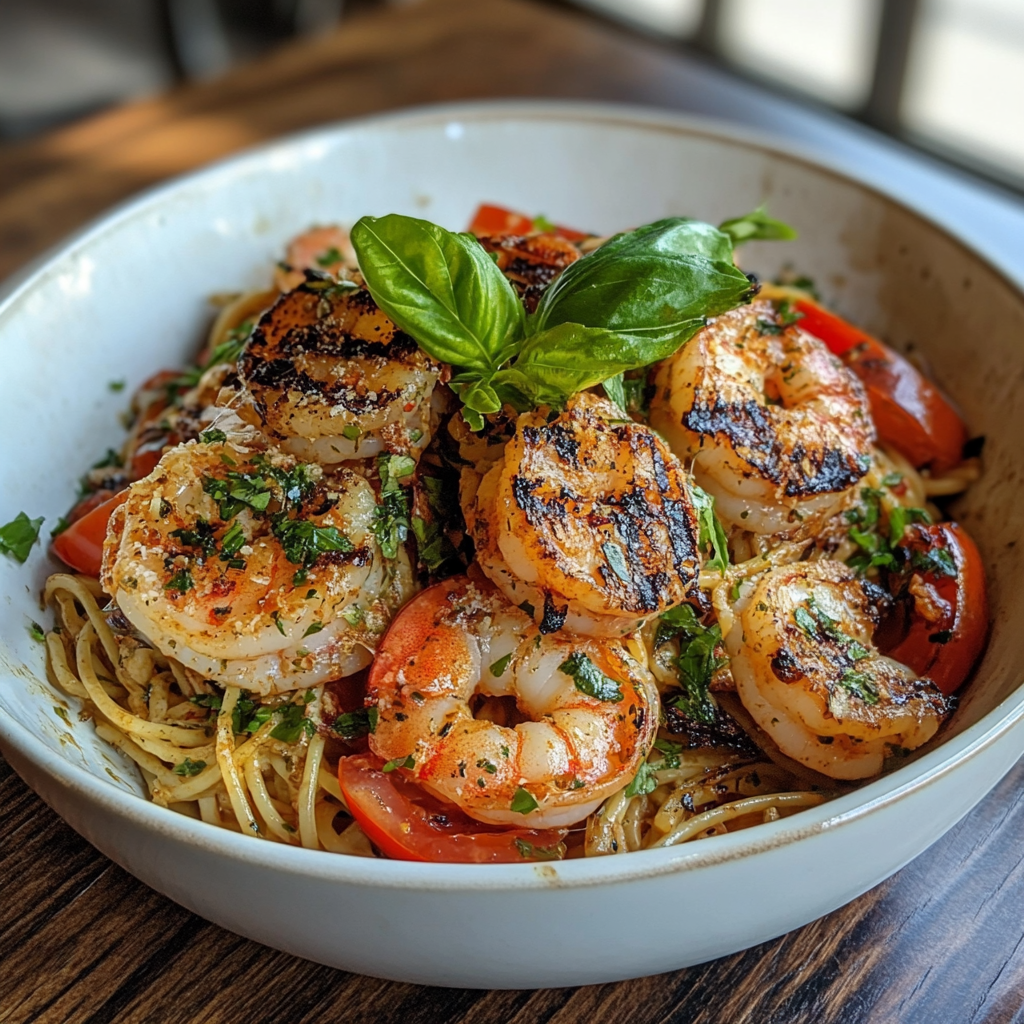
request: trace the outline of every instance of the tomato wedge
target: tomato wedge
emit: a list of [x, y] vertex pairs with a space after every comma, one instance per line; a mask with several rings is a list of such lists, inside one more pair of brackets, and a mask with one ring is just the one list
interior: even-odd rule
[[[533, 219], [500, 206], [485, 204], [481, 204], [473, 216], [469, 229], [472, 234], [479, 236], [486, 236], [508, 234], [527, 234], [540, 230]], [[556, 226], [552, 229], [544, 228], [550, 233], [569, 241], [577, 241], [590, 237], [585, 233], [561, 226]]]
[[[956, 691], [965, 679], [984, 646], [989, 620], [984, 570], [979, 551], [970, 536], [957, 523], [939, 523], [930, 525], [916, 524], [908, 528], [900, 546], [906, 555], [906, 576], [910, 589], [905, 592], [904, 608], [908, 608], [905, 636], [886, 654], [932, 680], [947, 696]], [[928, 609], [929, 616], [922, 615], [922, 605]]]
[[90, 576], [99, 577], [101, 569], [103, 546], [111, 513], [127, 498], [127, 491], [122, 491], [75, 518], [73, 509], [71, 525], [53, 539], [51, 546], [52, 552], [74, 570]]
[[368, 837], [386, 856], [401, 860], [447, 863], [520, 863], [526, 861], [560, 859], [565, 850], [561, 845], [567, 829], [533, 830], [492, 826], [473, 820], [456, 809], [440, 803], [397, 772], [386, 773], [381, 770], [384, 761], [371, 755], [340, 757], [338, 771], [339, 784], [349, 809]]
[[809, 299], [801, 297], [791, 300], [791, 304], [802, 316], [799, 327], [820, 340], [855, 372], [865, 385], [880, 438], [901, 452], [915, 466], [931, 465], [933, 469], [940, 472], [960, 463], [967, 434], [960, 417], [940, 391], [903, 357], [879, 341]]

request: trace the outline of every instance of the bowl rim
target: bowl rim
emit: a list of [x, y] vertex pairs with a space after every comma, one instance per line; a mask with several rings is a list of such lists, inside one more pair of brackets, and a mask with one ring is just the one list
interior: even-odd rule
[[[98, 777], [53, 752], [0, 706], [0, 747], [11, 748], [76, 797], [117, 814], [149, 832], [262, 867], [318, 879], [397, 889], [487, 891], [573, 888], [651, 878], [737, 860], [853, 823], [933, 784], [998, 741], [1024, 718], [1024, 686], [1019, 686], [976, 723], [905, 766], [850, 793], [757, 828], [715, 837], [714, 841], [643, 851], [624, 857], [581, 858], [561, 862], [475, 865], [422, 863], [347, 856], [266, 842], [214, 827], [159, 806]], [[1018, 277], [927, 214], [800, 143], [718, 120], [633, 104], [553, 100], [482, 100], [419, 106], [330, 123], [270, 140], [153, 186], [108, 209], [25, 265], [0, 285], [0, 327], [22, 297], [106, 232], [152, 210], [189, 187], [214, 188], [223, 180], [278, 160], [301, 162], [346, 134], [487, 121], [545, 120], [644, 128], [676, 135], [695, 136], [761, 152], [829, 176], [895, 206], [943, 236], [998, 277], [1024, 303], [1024, 290]]]

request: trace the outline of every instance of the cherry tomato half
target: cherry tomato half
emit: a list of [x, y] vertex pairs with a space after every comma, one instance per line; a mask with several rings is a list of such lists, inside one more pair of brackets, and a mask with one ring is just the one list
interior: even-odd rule
[[368, 837], [386, 856], [401, 860], [447, 863], [512, 863], [561, 857], [560, 845], [568, 831], [564, 829], [536, 830], [491, 826], [471, 819], [453, 807], [442, 804], [397, 772], [382, 772], [383, 761], [371, 755], [356, 755], [339, 758], [339, 784], [349, 809]]
[[[528, 234], [539, 229], [533, 219], [499, 206], [485, 204], [481, 204], [475, 212], [468, 231], [478, 236], [485, 236], [507, 234]], [[556, 225], [550, 233], [570, 241], [577, 241], [589, 237], [586, 233]]]
[[51, 546], [53, 553], [73, 569], [90, 576], [99, 577], [101, 569], [103, 546], [111, 513], [126, 499], [127, 491], [121, 491], [75, 519], [73, 509], [71, 525], [53, 539]]
[[942, 471], [960, 463], [967, 434], [960, 417], [940, 391], [903, 357], [876, 339], [810, 300], [800, 297], [791, 303], [802, 314], [799, 327], [822, 341], [854, 371], [865, 385], [880, 438], [901, 452], [915, 466], [931, 465], [935, 470]]
[[907, 557], [906, 570], [907, 589], [903, 594], [907, 620], [903, 638], [886, 654], [932, 680], [947, 695], [952, 694], [963, 682], [984, 646], [989, 621], [984, 570], [979, 552], [970, 536], [956, 523], [938, 523], [933, 525], [915, 524], [908, 528], [901, 545]]

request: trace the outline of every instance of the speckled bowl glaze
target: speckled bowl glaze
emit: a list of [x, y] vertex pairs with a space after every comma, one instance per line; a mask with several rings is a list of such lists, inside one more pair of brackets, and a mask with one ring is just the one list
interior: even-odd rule
[[1024, 744], [1024, 692], [1018, 688], [1024, 631], [1022, 518], [1024, 514], [1024, 295], [1000, 272], [933, 224], [878, 192], [758, 138], [663, 113], [581, 104], [512, 103], [426, 109], [331, 127], [261, 148], [155, 190], [105, 216], [7, 289], [1, 305], [0, 523], [23, 509], [52, 523], [69, 505], [81, 469], [120, 437], [116, 415], [126, 402], [107, 382], [126, 379], [129, 390], [156, 369], [185, 363], [209, 317], [209, 294], [261, 285], [287, 238], [308, 225], [400, 211], [462, 229], [479, 200], [547, 213], [562, 222], [606, 233], [675, 213], [717, 221], [767, 201], [773, 214], [799, 226], [798, 242], [746, 246], [744, 266], [770, 278], [786, 264], [815, 276], [826, 301], [899, 348], [914, 347], [961, 406], [973, 433], [986, 435], [985, 474], [956, 510], [981, 547], [989, 571], [994, 620], [990, 645], [953, 719], [935, 740], [897, 771], [840, 799], [758, 828], [675, 848], [559, 864], [491, 866], [417, 864], [350, 858], [261, 842], [204, 825], [146, 802], [134, 770], [46, 683], [42, 649], [27, 633], [44, 579], [54, 566], [39, 547], [24, 566], [0, 559], [0, 748], [27, 782], [84, 837], [149, 885], [219, 925], [291, 953], [355, 971], [418, 983], [509, 988], [595, 983], [660, 972], [727, 954], [790, 930], [845, 903], [900, 868], [958, 821], [1014, 763]]

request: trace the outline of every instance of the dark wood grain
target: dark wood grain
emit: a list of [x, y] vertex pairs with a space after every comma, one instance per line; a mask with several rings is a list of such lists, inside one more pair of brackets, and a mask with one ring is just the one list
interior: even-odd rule
[[[774, 1024], [862, 1024], [879, 1021], [919, 1024], [1003, 1024], [1024, 1021], [1024, 867], [1024, 798], [1024, 766], [1018, 766], [968, 818], [894, 878], [843, 909], [771, 943], [688, 970], [621, 983], [575, 989], [507, 992], [438, 989], [379, 981], [312, 964], [249, 942], [202, 920], [141, 885], [90, 847], [32, 794], [4, 762], [0, 765], [0, 1021], [81, 1024], [195, 1024], [267, 1021], [402, 1024], [571, 1024], [767, 1022]], [[681, 916], [650, 923], [670, 942], [673, 932], [700, 925]], [[610, 941], [629, 941], [616, 922], [601, 922], [599, 903], [595, 905], [595, 927], [608, 927]]]
[[[894, 878], [836, 913], [771, 943], [688, 970], [619, 984], [532, 992], [483, 992], [422, 988], [349, 975], [269, 950], [207, 923], [153, 892], [98, 854], [40, 802], [0, 760], [0, 1023], [247, 1024], [266, 1021], [431, 1024], [622, 1024], [753, 1022], [760, 1024], [895, 1022], [902, 1024], [1001, 1024], [1024, 1021], [1024, 798], [1024, 767], [1018, 766], [964, 822]], [[584, 96], [684, 106], [680, 69], [669, 50], [637, 43], [562, 12], [510, 0], [435, 0], [362, 17], [325, 41], [293, 47], [217, 82], [191, 87], [104, 115], [32, 143], [0, 149], [0, 274], [10, 271], [104, 208], [146, 185], [274, 135], [322, 122], [413, 103], [499, 95]], [[701, 925], [678, 912], [659, 921], [630, 923], [659, 930], [670, 945], [674, 934]], [[594, 903], [594, 927], [607, 929], [609, 943], [630, 941], [621, 921], [602, 920], [600, 900]]]

